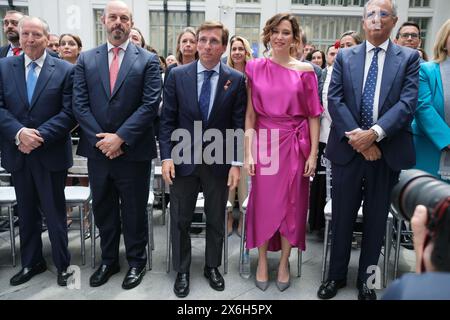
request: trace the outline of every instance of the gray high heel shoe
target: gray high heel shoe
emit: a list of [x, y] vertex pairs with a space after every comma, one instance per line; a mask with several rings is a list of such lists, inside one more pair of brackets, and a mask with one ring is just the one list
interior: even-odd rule
[[[287, 282], [283, 282], [276, 280], [276, 285], [279, 291], [282, 292], [289, 288], [291, 283], [291, 278], [289, 273], [289, 278]], [[288, 270], [290, 274], [290, 264], [288, 264]]]
[[258, 273], [256, 269], [255, 280], [255, 286], [261, 290], [264, 291], [266, 291], [269, 285], [269, 281], [268, 280], [266, 281], [258, 281], [256, 277], [257, 272]]
[[269, 285], [269, 281], [258, 281], [255, 275], [255, 283], [256, 287], [263, 291], [266, 291]]

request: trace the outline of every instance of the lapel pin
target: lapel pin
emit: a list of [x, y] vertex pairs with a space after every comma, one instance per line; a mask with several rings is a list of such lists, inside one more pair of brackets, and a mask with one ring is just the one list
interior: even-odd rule
[[224, 89], [225, 91], [228, 90], [229, 86], [231, 85], [231, 81], [229, 80], [228, 79], [225, 85], [224, 84]]

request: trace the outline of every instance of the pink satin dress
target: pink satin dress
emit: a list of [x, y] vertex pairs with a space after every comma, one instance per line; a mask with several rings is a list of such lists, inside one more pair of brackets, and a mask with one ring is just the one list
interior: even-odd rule
[[249, 249], [259, 247], [269, 240], [268, 250], [277, 251], [281, 249], [281, 242], [280, 235], [286, 238], [292, 246], [305, 250], [305, 232], [309, 193], [309, 178], [303, 176], [305, 162], [311, 151], [308, 117], [318, 117], [323, 111], [318, 94], [317, 77], [313, 71], [299, 71], [287, 68], [266, 58], [252, 60], [247, 63], [245, 71], [252, 91], [251, 97], [256, 116], [255, 130], [257, 135], [253, 139], [253, 156], [255, 163], [255, 174], [252, 178], [252, 183], [247, 210], [246, 225], [246, 245]]

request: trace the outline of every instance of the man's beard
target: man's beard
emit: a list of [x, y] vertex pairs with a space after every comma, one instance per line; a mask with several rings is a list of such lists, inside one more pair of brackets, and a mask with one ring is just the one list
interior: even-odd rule
[[20, 38], [18, 33], [13, 32], [9, 32], [5, 35], [7, 36], [7, 40], [10, 42], [15, 42], [19, 41]]

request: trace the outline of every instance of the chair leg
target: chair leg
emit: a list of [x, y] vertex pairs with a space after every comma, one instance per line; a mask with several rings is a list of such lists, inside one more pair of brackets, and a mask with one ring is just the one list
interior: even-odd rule
[[154, 244], [153, 243], [153, 216], [152, 212], [153, 210], [153, 206], [151, 205], [147, 208], [148, 228], [148, 237], [147, 250], [148, 266], [148, 270], [152, 270], [152, 252]]
[[302, 269], [302, 255], [303, 251], [300, 249], [298, 249], [297, 252], [297, 277], [301, 277]]
[[78, 206], [79, 210], [80, 224], [80, 229], [81, 247], [82, 265], [85, 265], [86, 261], [85, 254], [85, 235], [84, 216], [84, 211], [83, 204], [82, 204]]
[[384, 267], [383, 274], [383, 287], [386, 288], [388, 279], [388, 269], [390, 253], [390, 249], [392, 232], [392, 219], [388, 218], [386, 225], [386, 230], [384, 248], [384, 264], [383, 269]]
[[243, 209], [242, 215], [242, 228], [241, 230], [240, 249], [239, 268], [239, 272], [241, 277], [246, 279], [250, 278], [251, 274], [250, 269], [250, 263], [249, 250], [245, 249], [246, 233], [246, 209]]
[[10, 234], [11, 248], [12, 264], [14, 268], [16, 265], [16, 260], [15, 241], [15, 232], [12, 207], [11, 205], [8, 205], [8, 214], [9, 218]]
[[327, 219], [326, 218], [325, 225], [324, 239], [323, 248], [322, 267], [322, 274], [321, 279], [322, 283], [325, 282], [326, 268], [328, 252], [329, 232], [329, 227], [330, 229], [329, 222], [331, 222]]
[[163, 179], [162, 180], [162, 197], [161, 201], [162, 205], [162, 220], [163, 226], [166, 222], [166, 209], [165, 192], [165, 183]]
[[95, 219], [91, 205], [89, 205], [90, 209], [90, 213], [91, 229], [91, 264], [92, 268], [95, 268], [96, 248], [96, 234]]
[[394, 263], [394, 279], [398, 278], [397, 277], [398, 272], [399, 256], [400, 252], [401, 232], [402, 219], [397, 219], [396, 241], [396, 242], [395, 254]]
[[169, 214], [166, 215], [166, 248], [166, 272], [169, 273], [170, 271], [170, 266], [171, 260], [170, 262], [171, 252], [171, 234], [170, 230], [171, 226], [170, 211]]

